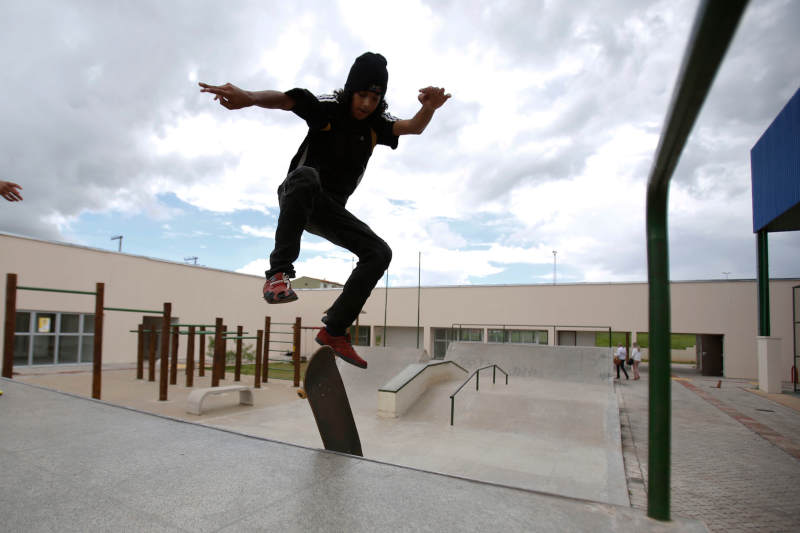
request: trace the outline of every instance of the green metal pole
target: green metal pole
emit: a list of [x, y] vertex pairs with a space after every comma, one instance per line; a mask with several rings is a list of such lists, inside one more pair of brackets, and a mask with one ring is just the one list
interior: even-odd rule
[[17, 289], [22, 290], [48, 292], [61, 293], [72, 294], [95, 295], [97, 292], [89, 291], [72, 290], [60, 289], [55, 289], [38, 287], [24, 286], [18, 286]]
[[670, 337], [670, 308], [667, 225], [666, 225], [668, 185], [665, 181], [661, 187], [649, 187], [647, 199], [647, 234], [649, 293], [649, 329], [650, 333], [649, 372], [649, 403], [648, 516], [660, 520], [670, 520], [670, 507], [669, 492], [670, 488], [671, 428]]
[[681, 153], [746, 6], [746, 0], [706, 0], [700, 4], [667, 115], [648, 182], [646, 215], [649, 293], [650, 358], [649, 367], [649, 404], [648, 517], [665, 521], [670, 519], [671, 403], [670, 362], [670, 307], [667, 221], [669, 181], [678, 162]]
[[758, 281], [758, 304], [759, 326], [759, 336], [771, 336], [770, 311], [769, 269], [768, 264], [768, 235], [766, 230], [762, 230], [757, 233], [757, 259]]
[[162, 314], [165, 312], [162, 310], [154, 310], [132, 309], [128, 308], [108, 307], [104, 307], [103, 310], [126, 312], [148, 314]]

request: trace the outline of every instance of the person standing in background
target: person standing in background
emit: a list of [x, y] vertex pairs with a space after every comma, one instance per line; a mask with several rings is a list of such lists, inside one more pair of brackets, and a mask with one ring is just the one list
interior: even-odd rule
[[641, 352], [638, 343], [633, 344], [632, 352], [633, 366], [634, 380], [639, 380], [640, 378], [639, 369], [639, 365], [642, 359]]

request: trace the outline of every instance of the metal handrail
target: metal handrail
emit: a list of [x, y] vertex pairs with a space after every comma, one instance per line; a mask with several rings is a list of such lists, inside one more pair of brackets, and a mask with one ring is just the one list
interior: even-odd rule
[[490, 368], [493, 368], [493, 384], [496, 383], [496, 371], [500, 370], [505, 376], [506, 385], [508, 385], [508, 373], [506, 372], [496, 364], [492, 364], [477, 369], [459, 386], [454, 393], [450, 395], [451, 403], [451, 427], [454, 423], [454, 398], [467, 383], [471, 380], [473, 376], [476, 376], [476, 390], [479, 390], [479, 379], [480, 371]]
[[667, 216], [669, 182], [693, 126], [745, 8], [747, 0], [706, 0], [699, 6], [655, 156], [648, 183], [646, 201], [646, 224], [649, 292], [649, 328], [650, 336], [648, 498], [648, 517], [665, 521], [670, 520], [670, 443], [671, 439], [670, 340], [670, 309]]
[[444, 364], [451, 364], [462, 370], [465, 372], [469, 372], [460, 365], [454, 361], [450, 360], [440, 360], [438, 361], [430, 361], [424, 365], [400, 387], [394, 390], [390, 389], [378, 388], [379, 392], [391, 392], [396, 393], [403, 389], [407, 385], [428, 368], [431, 366], [438, 366]]

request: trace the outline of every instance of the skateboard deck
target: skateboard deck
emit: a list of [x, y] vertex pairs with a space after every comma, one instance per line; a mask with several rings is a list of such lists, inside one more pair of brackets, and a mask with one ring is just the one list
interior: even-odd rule
[[308, 399], [325, 449], [363, 457], [360, 440], [344, 385], [336, 364], [335, 355], [330, 346], [322, 346], [311, 356], [306, 369], [303, 386], [297, 390], [299, 397]]

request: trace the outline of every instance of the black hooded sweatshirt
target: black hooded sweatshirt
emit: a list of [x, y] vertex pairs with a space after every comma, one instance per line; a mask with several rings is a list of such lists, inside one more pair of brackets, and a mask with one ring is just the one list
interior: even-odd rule
[[343, 206], [360, 182], [375, 145], [380, 144], [396, 149], [398, 145], [398, 137], [392, 133], [393, 123], [398, 119], [385, 112], [376, 112], [364, 120], [357, 120], [352, 117], [348, 103], [339, 103], [333, 95], [315, 97], [309, 90], [296, 88], [286, 92], [295, 102], [293, 112], [305, 121], [310, 129], [291, 162], [289, 172], [303, 165], [318, 170], [323, 190]]

